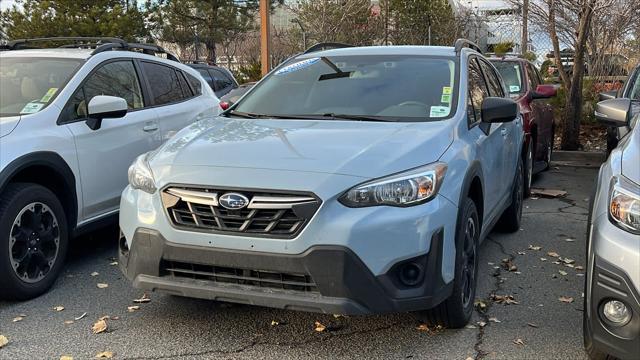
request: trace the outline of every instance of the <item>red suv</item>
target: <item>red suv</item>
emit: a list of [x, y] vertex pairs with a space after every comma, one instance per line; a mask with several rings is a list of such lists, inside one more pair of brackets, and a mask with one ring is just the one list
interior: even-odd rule
[[545, 100], [556, 95], [556, 90], [555, 86], [543, 83], [538, 69], [528, 60], [516, 57], [493, 57], [489, 59], [500, 73], [503, 79], [511, 97], [519, 104], [519, 108], [524, 118], [525, 142], [523, 148], [523, 164], [525, 164], [525, 195], [529, 196], [533, 175], [549, 168], [553, 146], [553, 142], [555, 130], [553, 111], [551, 105]]

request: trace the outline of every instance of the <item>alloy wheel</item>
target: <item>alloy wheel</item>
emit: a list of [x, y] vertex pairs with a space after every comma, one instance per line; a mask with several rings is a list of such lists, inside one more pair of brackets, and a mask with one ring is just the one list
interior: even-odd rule
[[14, 273], [23, 281], [27, 283], [36, 283], [42, 280], [49, 272], [55, 263], [58, 256], [60, 241], [60, 230], [56, 216], [46, 204], [39, 202], [33, 202], [24, 207], [15, 218], [9, 234], [9, 260]]
[[462, 263], [463, 267], [462, 272], [463, 285], [462, 298], [463, 307], [467, 308], [473, 300], [472, 298], [475, 281], [476, 271], [476, 245], [477, 227], [475, 219], [470, 216], [467, 220], [465, 230], [464, 244], [462, 256]]

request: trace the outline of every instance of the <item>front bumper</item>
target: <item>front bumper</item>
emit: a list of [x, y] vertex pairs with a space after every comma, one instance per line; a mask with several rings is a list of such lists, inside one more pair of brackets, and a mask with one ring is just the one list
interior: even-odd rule
[[[386, 273], [375, 276], [354, 252], [343, 246], [327, 245], [313, 246], [303, 253], [295, 255], [257, 252], [184, 245], [169, 241], [155, 230], [141, 228], [136, 230], [130, 248], [124, 237], [120, 242], [120, 268], [136, 288], [190, 297], [295, 310], [337, 314], [361, 314], [412, 311], [434, 307], [450, 295], [452, 283], [444, 284], [441, 273], [444, 230], [440, 229], [433, 233], [429, 253], [397, 262]], [[310, 278], [314, 286], [312, 291], [292, 290], [286, 286], [279, 288], [284, 282], [273, 281], [268, 287], [254, 285], [259, 282], [264, 285], [256, 276], [258, 270], [263, 273], [278, 274], [283, 279], [290, 274], [302, 274]], [[423, 270], [422, 281], [416, 286], [403, 285], [398, 275], [401, 268], [408, 263], [416, 264]], [[223, 282], [212, 273], [221, 268], [238, 269], [233, 276], [228, 274]], [[187, 271], [179, 276], [172, 272], [167, 264], [191, 264]]]
[[[587, 320], [585, 326], [591, 335], [594, 347], [608, 354], [621, 359], [637, 359], [640, 355], [640, 294], [637, 286], [640, 268], [640, 241], [637, 237], [618, 228], [611, 223], [605, 214], [596, 218], [593, 223], [590, 233], [589, 265], [585, 295], [586, 304], [585, 311]], [[614, 299], [624, 302], [632, 311], [632, 320], [627, 324], [620, 327], [609, 324], [602, 314], [602, 306], [608, 299]]]

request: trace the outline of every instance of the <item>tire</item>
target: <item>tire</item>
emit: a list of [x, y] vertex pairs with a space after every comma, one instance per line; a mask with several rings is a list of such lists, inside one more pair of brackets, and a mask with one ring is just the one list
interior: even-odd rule
[[[594, 347], [591, 332], [589, 326], [589, 320], [587, 319], [586, 310], [583, 313], [583, 327], [584, 347], [589, 359], [594, 360], [605, 360], [614, 359], [614, 358], [599, 350]], [[586, 299], [585, 304], [586, 306]]]
[[0, 299], [11, 300], [26, 300], [34, 298], [46, 292], [53, 284], [60, 273], [65, 259], [68, 245], [68, 232], [65, 212], [58, 198], [48, 189], [40, 185], [27, 183], [9, 184], [0, 196], [0, 251]]
[[548, 144], [547, 145], [547, 152], [545, 158], [545, 166], [543, 170], [541, 171], [547, 171], [550, 169], [553, 150], [555, 138], [555, 129], [552, 129], [551, 136]]
[[456, 236], [456, 268], [452, 294], [435, 308], [416, 312], [417, 317], [422, 321], [430, 325], [439, 325], [449, 328], [462, 328], [467, 324], [473, 314], [478, 268], [478, 246], [481, 227], [478, 213], [475, 203], [469, 198], [465, 198], [461, 208], [461, 212], [458, 220]]
[[524, 166], [524, 197], [526, 198], [530, 197], [533, 174], [533, 149], [532, 144], [530, 140], [525, 153]]
[[521, 222], [524, 193], [524, 173], [522, 161], [520, 158], [516, 171], [515, 178], [515, 182], [512, 188], [511, 200], [511, 205], [505, 209], [499, 220], [498, 225], [499, 229], [508, 232], [515, 232], [519, 230]]

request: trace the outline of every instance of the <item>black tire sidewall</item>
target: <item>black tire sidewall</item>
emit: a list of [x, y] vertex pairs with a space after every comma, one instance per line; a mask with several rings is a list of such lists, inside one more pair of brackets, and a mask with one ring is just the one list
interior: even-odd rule
[[[65, 261], [68, 244], [68, 229], [66, 215], [60, 201], [51, 191], [44, 187], [36, 184], [9, 184], [0, 200], [0, 207], [3, 211], [0, 224], [0, 298], [19, 300], [24, 300], [36, 297], [47, 291], [53, 284], [61, 271]], [[54, 264], [51, 269], [41, 281], [32, 284], [22, 281], [15, 273], [11, 266], [9, 258], [9, 234], [16, 216], [24, 207], [33, 202], [41, 202], [49, 207], [57, 219], [60, 235], [58, 254]]]

